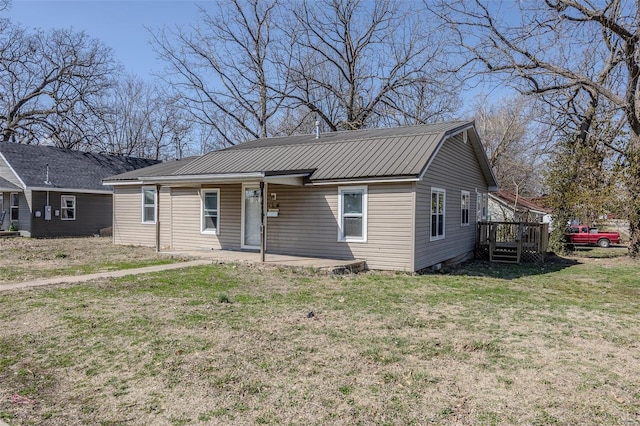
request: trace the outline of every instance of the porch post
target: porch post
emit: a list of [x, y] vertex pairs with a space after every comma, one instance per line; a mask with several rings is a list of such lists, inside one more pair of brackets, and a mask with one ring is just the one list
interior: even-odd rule
[[261, 198], [261, 211], [260, 234], [260, 256], [261, 262], [265, 262], [266, 249], [266, 210], [267, 204], [266, 199], [268, 186], [266, 182], [262, 181], [260, 182]]

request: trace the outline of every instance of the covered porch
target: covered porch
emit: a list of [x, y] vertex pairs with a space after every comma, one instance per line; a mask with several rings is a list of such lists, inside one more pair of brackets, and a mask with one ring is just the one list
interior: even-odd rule
[[543, 263], [547, 251], [549, 238], [549, 224], [536, 222], [478, 222], [476, 244], [477, 255], [492, 262], [512, 263], [531, 262]]

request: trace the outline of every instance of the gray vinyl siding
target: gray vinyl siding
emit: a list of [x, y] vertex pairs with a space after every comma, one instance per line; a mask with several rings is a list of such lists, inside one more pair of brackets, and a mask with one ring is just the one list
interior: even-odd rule
[[[156, 228], [155, 224], [142, 223], [142, 198], [140, 185], [132, 187], [114, 187], [113, 210], [113, 239], [115, 244], [126, 244], [148, 246], [155, 247]], [[161, 213], [164, 207], [166, 205], [160, 205]]]
[[279, 207], [279, 216], [267, 218], [267, 252], [272, 253], [342, 259], [363, 259], [367, 261], [367, 266], [372, 269], [412, 270], [412, 244], [413, 194], [411, 184], [369, 184], [367, 188], [368, 195], [367, 242], [338, 242], [338, 186], [298, 187], [279, 185], [269, 185], [268, 193], [275, 193]]
[[205, 186], [205, 189], [219, 189], [220, 202], [219, 221], [219, 234], [201, 234], [201, 209], [200, 188], [173, 188], [171, 200], [172, 222], [172, 249], [177, 250], [210, 250], [214, 249], [235, 250], [240, 249], [241, 229], [240, 231], [242, 188], [240, 184], [227, 184], [215, 186]]
[[9, 226], [9, 220], [10, 212], [9, 214], [10, 203], [9, 205], [10, 199], [10, 193], [6, 192], [2, 192], [4, 193], [1, 193], [2, 197], [2, 204], [0, 207], [1, 208], [0, 213], [0, 217], [2, 216], [2, 212], [6, 212], [4, 220], [0, 225], [0, 230], [8, 230]]
[[[474, 250], [477, 218], [476, 219], [477, 192], [488, 192], [488, 186], [481, 169], [471, 144], [463, 142], [462, 134], [445, 141], [425, 175], [422, 181], [416, 183], [416, 219], [415, 242], [415, 271], [432, 265], [461, 256]], [[430, 241], [431, 213], [431, 188], [440, 188], [446, 190], [445, 213], [445, 239]], [[470, 192], [469, 226], [461, 226], [461, 194], [462, 190]]]
[[[26, 196], [31, 196], [31, 191], [21, 192], [16, 191], [19, 197], [19, 220], [14, 222], [16, 229], [20, 231], [22, 236], [31, 236], [31, 228], [29, 204]], [[0, 230], [9, 230], [11, 223], [11, 192], [2, 192], [3, 199], [0, 213], [5, 210], [6, 212], [4, 220], [0, 225]]]
[[16, 185], [16, 186], [21, 188], [22, 184], [11, 169], [5, 160], [0, 156], [0, 177], [1, 177]]
[[[18, 192], [19, 200], [19, 220], [15, 224], [15, 228], [20, 231], [20, 235], [28, 237], [32, 236], [31, 233], [31, 218], [30, 201], [32, 195], [32, 191], [28, 190], [22, 192]], [[10, 197], [8, 200], [7, 217], [9, 221], [10, 215], [10, 208], [11, 210]]]
[[[112, 194], [94, 194], [49, 192], [49, 200], [52, 210], [51, 221], [45, 221], [44, 207], [47, 203], [47, 192], [34, 191], [32, 194], [31, 237], [88, 236], [98, 234], [100, 229], [111, 226], [112, 220]], [[61, 199], [62, 195], [75, 196], [75, 207], [76, 220], [61, 220]], [[40, 211], [40, 217], [36, 217], [36, 211]]]

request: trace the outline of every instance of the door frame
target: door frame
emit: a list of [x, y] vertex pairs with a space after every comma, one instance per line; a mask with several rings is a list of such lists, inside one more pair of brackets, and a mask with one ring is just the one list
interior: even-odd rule
[[[253, 182], [249, 183], [242, 183], [241, 204], [241, 249], [260, 250], [260, 243], [255, 246], [245, 244], [245, 226], [246, 206], [245, 208], [246, 195], [245, 191], [248, 189], [255, 189], [260, 190], [260, 182]], [[259, 211], [260, 215], [259, 217], [261, 220], [262, 210], [262, 205]], [[260, 220], [258, 222], [258, 234], [260, 234], [260, 228], [259, 230]], [[262, 193], [261, 196], [265, 196]], [[266, 241], [265, 243], [265, 249], [266, 247]], [[265, 225], [266, 228], [266, 222]]]

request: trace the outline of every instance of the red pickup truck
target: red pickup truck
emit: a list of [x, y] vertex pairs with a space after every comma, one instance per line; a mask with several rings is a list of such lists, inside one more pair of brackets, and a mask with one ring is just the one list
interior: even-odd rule
[[568, 244], [579, 245], [596, 245], [605, 248], [609, 247], [611, 243], [620, 244], [620, 234], [616, 232], [601, 232], [596, 228], [590, 228], [585, 225], [572, 225], [567, 230], [565, 234], [565, 240]]

